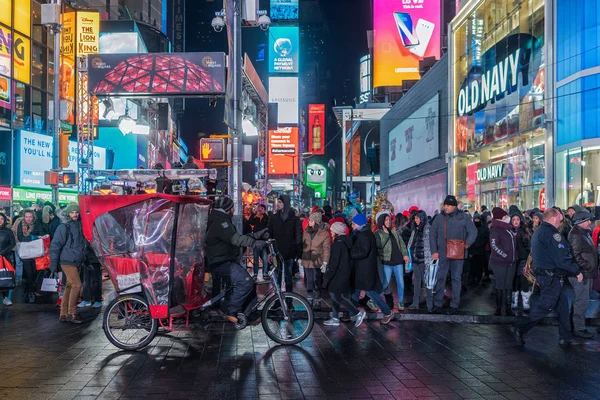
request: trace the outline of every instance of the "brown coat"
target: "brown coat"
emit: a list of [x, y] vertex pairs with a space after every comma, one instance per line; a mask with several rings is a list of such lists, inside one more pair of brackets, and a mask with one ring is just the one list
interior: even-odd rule
[[305, 230], [303, 233], [303, 240], [302, 267], [307, 268], [320, 268], [323, 263], [328, 263], [330, 256], [330, 246], [331, 246], [329, 230], [329, 224], [325, 223], [324, 222], [312, 239], [311, 234]]

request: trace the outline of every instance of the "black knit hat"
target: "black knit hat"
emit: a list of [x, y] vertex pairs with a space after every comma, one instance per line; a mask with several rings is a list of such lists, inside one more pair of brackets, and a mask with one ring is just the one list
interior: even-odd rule
[[443, 204], [445, 205], [456, 206], [454, 207], [458, 206], [458, 203], [456, 197], [452, 195], [448, 195], [445, 199]]
[[216, 199], [214, 204], [214, 208], [221, 209], [226, 212], [230, 210], [234, 207], [234, 203], [233, 202], [230, 198], [226, 196], [223, 196]]

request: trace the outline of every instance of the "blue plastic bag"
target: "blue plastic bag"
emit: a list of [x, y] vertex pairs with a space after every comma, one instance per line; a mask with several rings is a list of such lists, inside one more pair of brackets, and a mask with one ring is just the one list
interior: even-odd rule
[[410, 248], [408, 251], [409, 262], [407, 263], [405, 263], [405, 274], [407, 274], [413, 271], [413, 269], [411, 253]]

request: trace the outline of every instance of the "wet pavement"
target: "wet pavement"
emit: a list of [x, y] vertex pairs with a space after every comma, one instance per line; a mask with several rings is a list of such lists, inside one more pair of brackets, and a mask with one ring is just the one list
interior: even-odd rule
[[285, 347], [268, 340], [260, 325], [238, 332], [231, 325], [220, 322], [198, 327], [194, 331], [160, 335], [142, 352], [123, 352], [109, 344], [101, 328], [101, 311], [88, 309], [82, 313], [87, 322], [79, 326], [57, 322], [58, 310], [50, 305], [20, 305], [13, 308], [0, 308], [0, 398], [17, 399], [111, 399], [124, 398], [191, 399], [199, 398], [214, 399], [241, 398], [279, 399], [371, 398], [376, 399], [505, 399], [585, 399], [600, 398], [600, 344], [592, 340], [581, 346], [563, 348], [558, 345], [557, 326], [537, 326], [527, 338], [526, 347], [517, 346], [505, 325], [406, 321], [395, 321], [386, 327], [378, 321], [366, 321], [359, 329], [347, 325], [328, 327], [318, 320], [310, 337], [300, 345]]

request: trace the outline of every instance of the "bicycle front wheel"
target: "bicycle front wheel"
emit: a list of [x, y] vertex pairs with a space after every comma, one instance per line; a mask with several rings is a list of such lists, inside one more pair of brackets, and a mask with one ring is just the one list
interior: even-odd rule
[[286, 318], [278, 297], [277, 295], [271, 297], [266, 303], [262, 311], [262, 317], [261, 322], [264, 330], [269, 338], [280, 344], [287, 345], [293, 345], [302, 341], [308, 337], [313, 329], [314, 321], [314, 313], [307, 299], [300, 295], [292, 292], [285, 292], [281, 294], [285, 299], [283, 307], [287, 308], [287, 318]]

